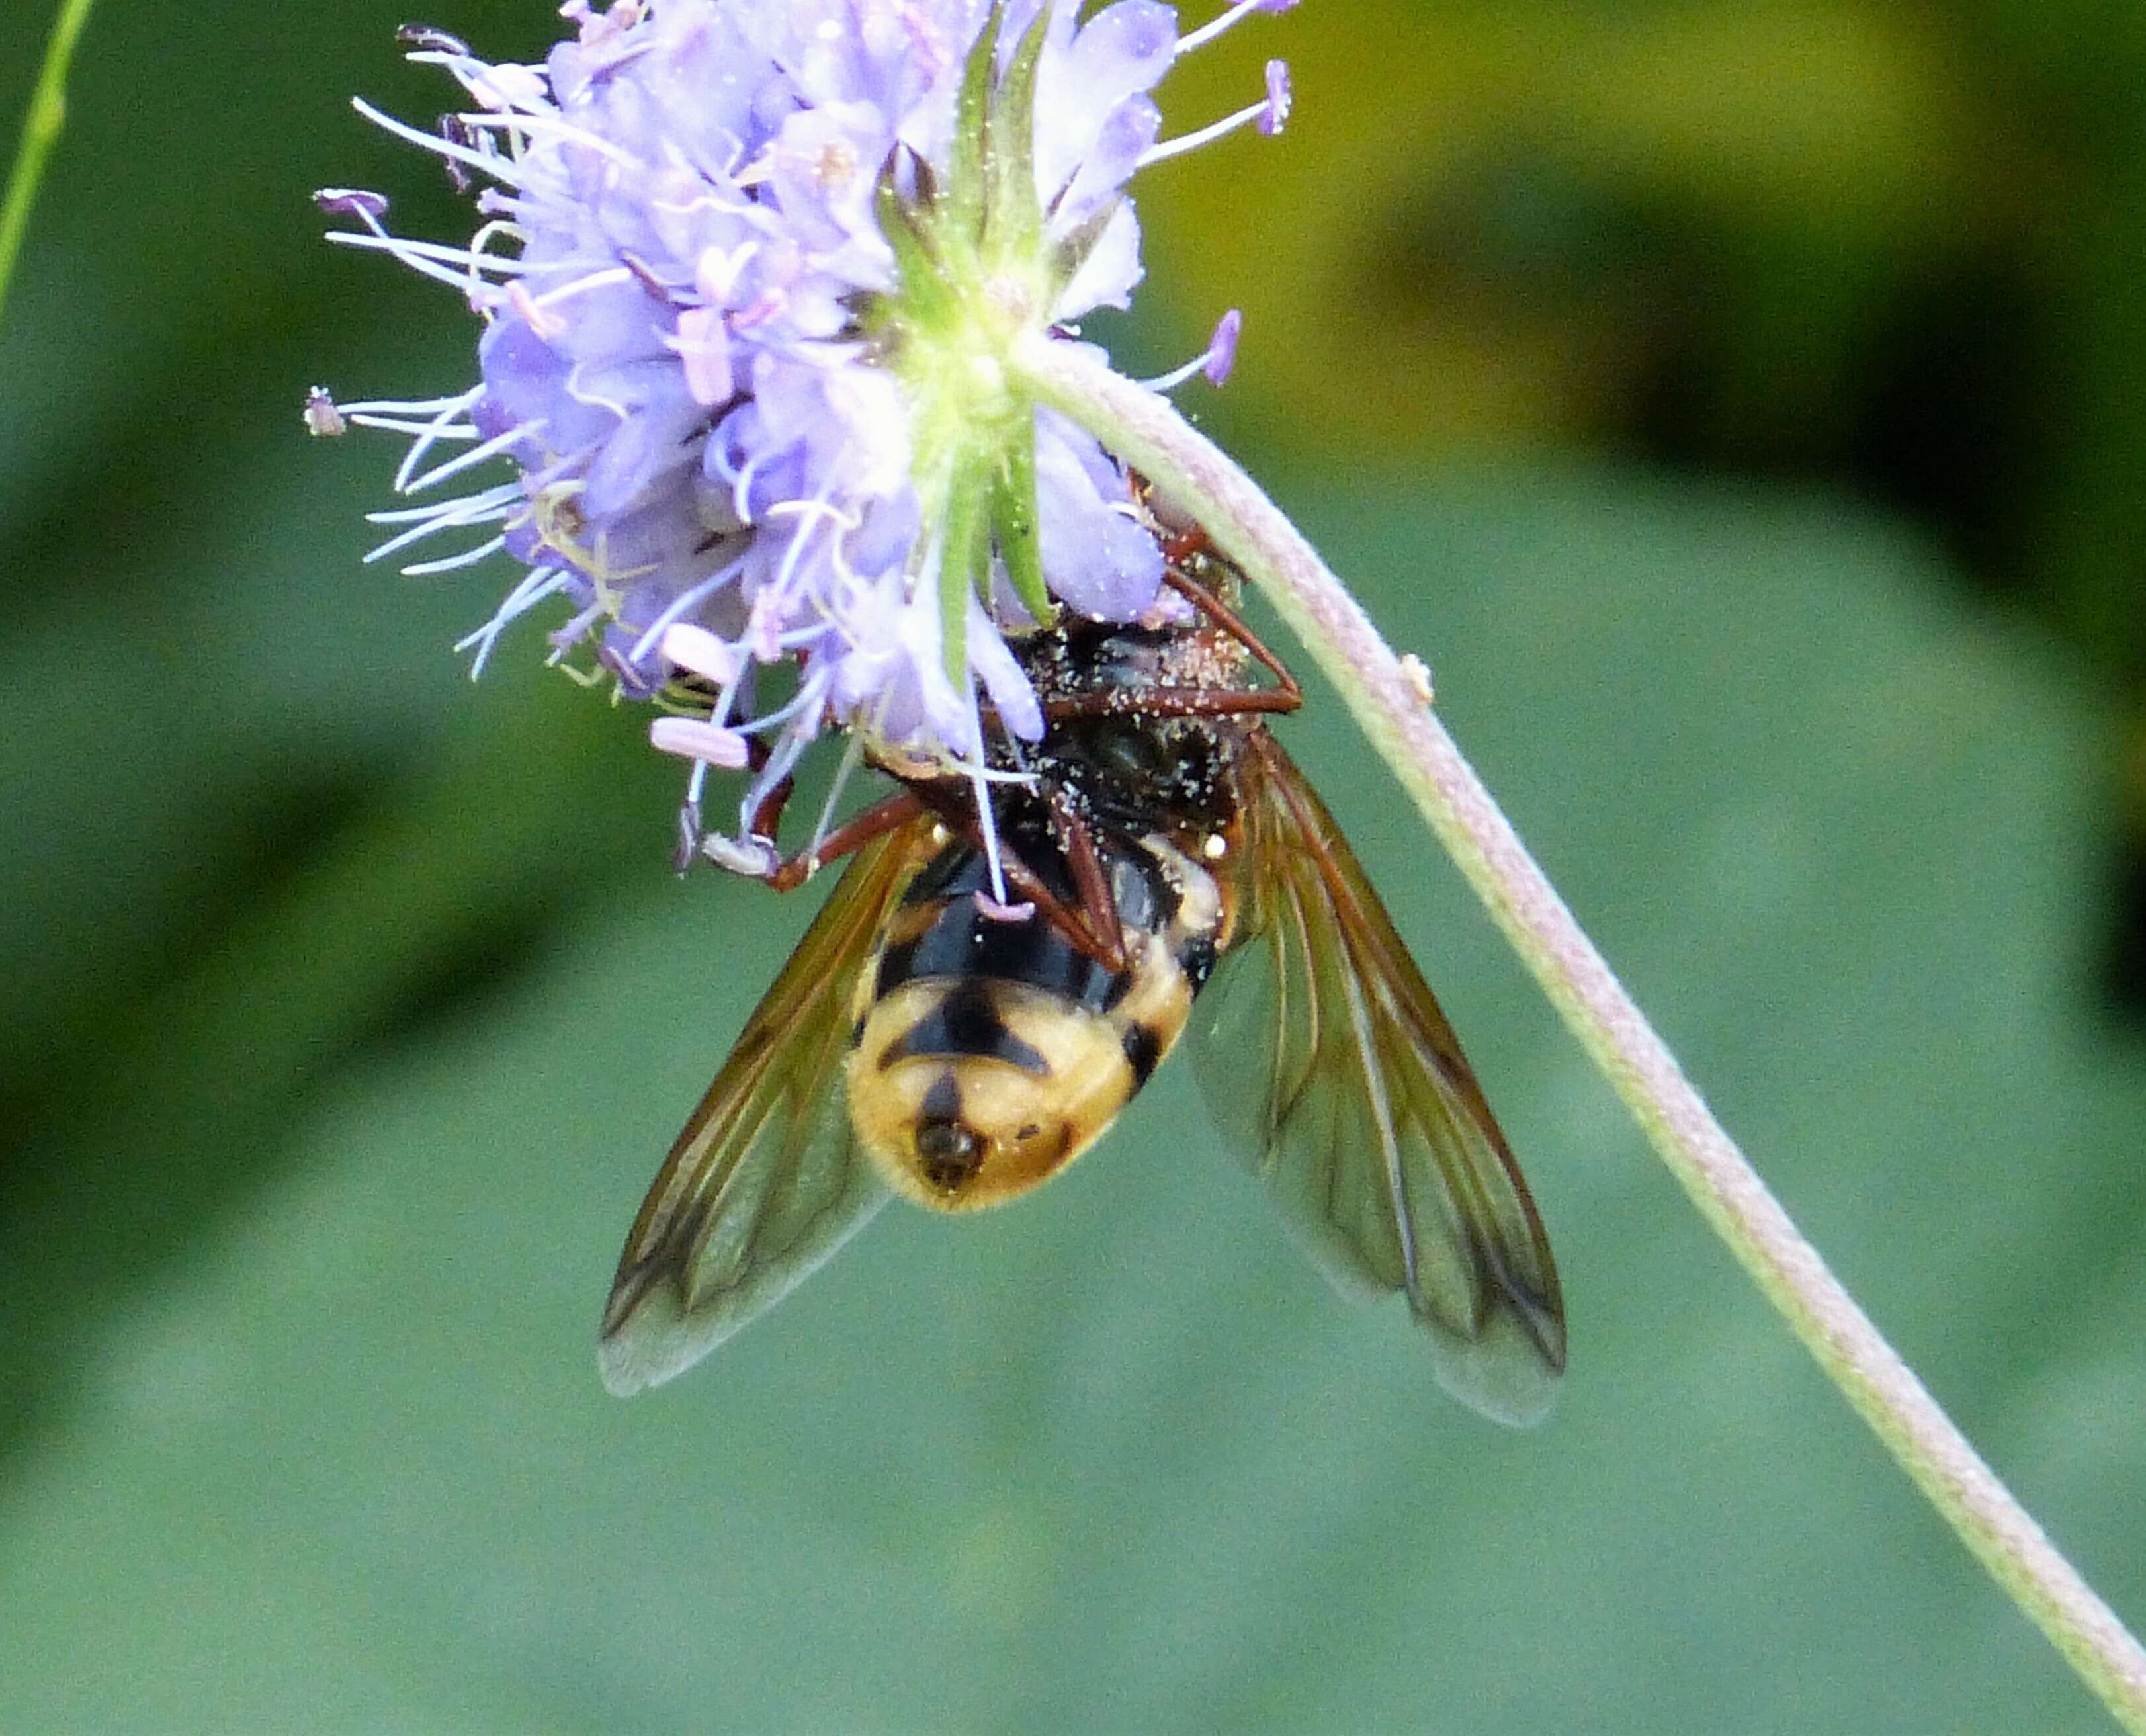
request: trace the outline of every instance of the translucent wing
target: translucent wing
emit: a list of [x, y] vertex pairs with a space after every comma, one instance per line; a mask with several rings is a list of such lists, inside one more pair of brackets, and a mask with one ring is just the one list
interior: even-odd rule
[[598, 1359], [606, 1387], [622, 1396], [673, 1378], [792, 1290], [876, 1213], [888, 1195], [852, 1133], [844, 1076], [859, 981], [889, 909], [929, 850], [929, 821], [909, 825], [864, 848], [855, 859], [758, 1008], [657, 1175], [628, 1238], [602, 1321]]
[[1194, 1010], [1194, 1055], [1214, 1116], [1265, 1183], [1290, 1230], [1340, 1291], [1358, 1298], [1401, 1293], [1435, 1344], [1437, 1378], [1455, 1396], [1494, 1419], [1520, 1425], [1547, 1411], [1566, 1354], [1560, 1289], [1547, 1241], [1525, 1185], [1447, 1021], [1329, 813], [1271, 736], [1252, 735], [1245, 769], [1239, 914], [1225, 955]]

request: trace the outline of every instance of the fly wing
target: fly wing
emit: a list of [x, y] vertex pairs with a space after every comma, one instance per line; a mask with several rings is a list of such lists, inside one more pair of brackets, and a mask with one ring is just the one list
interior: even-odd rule
[[929, 849], [930, 821], [916, 821], [860, 851], [752, 1016], [651, 1186], [624, 1250], [601, 1324], [598, 1360], [606, 1386], [621, 1397], [673, 1378], [788, 1293], [868, 1221], [889, 1196], [852, 1131], [844, 1075], [859, 983], [890, 910]]
[[1401, 1293], [1433, 1342], [1438, 1379], [1456, 1397], [1497, 1421], [1525, 1425], [1546, 1413], [1566, 1356], [1562, 1306], [1551, 1251], [1525, 1183], [1446, 1020], [1330, 814], [1284, 752], [1262, 730], [1250, 737], [1244, 769], [1240, 907], [1226, 951], [1195, 1007], [1194, 1055], [1215, 1119], [1265, 1182], [1291, 1233], [1342, 1293], [1359, 1298]]

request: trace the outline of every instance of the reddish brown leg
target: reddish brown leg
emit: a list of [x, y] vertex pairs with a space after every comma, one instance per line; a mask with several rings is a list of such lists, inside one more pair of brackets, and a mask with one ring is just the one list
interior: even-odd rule
[[750, 831], [753, 836], [773, 841], [779, 837], [780, 821], [795, 787], [795, 778], [786, 776], [767, 791], [755, 811]]
[[1165, 539], [1162, 546], [1166, 562], [1172, 567], [1180, 567], [1192, 560], [1212, 552], [1213, 546], [1208, 533], [1202, 527], [1196, 526]]
[[1101, 941], [1109, 955], [1100, 959], [1111, 970], [1123, 971], [1126, 963], [1122, 921], [1095, 846], [1092, 832], [1062, 786], [1051, 788], [1049, 802], [1054, 828], [1080, 900], [1082, 914], [1090, 931]]
[[[1277, 680], [1276, 696], [1286, 698], [1288, 704], [1244, 709], [1293, 711], [1302, 705], [1301, 688], [1280, 658], [1256, 636], [1246, 623], [1207, 588], [1199, 584], [1173, 560], [1165, 566], [1165, 581], [1238, 642]], [[1206, 533], [1198, 531], [1187, 535], [1199, 537], [1204, 546]]]
[[[1075, 816], [1068, 816], [1074, 829], [1066, 836], [1066, 846], [1082, 900], [1080, 908], [1070, 906], [1041, 880], [1016, 853], [1001, 846], [999, 856], [1009, 890], [1031, 903], [1082, 951], [1114, 971], [1126, 968], [1121, 930], [1089, 831]], [[779, 893], [801, 887], [820, 868], [841, 859], [930, 811], [980, 851], [985, 847], [981, 828], [972, 806], [963, 802], [953, 790], [930, 783], [906, 786], [854, 816], [827, 835], [817, 849], [784, 858], [757, 878]], [[771, 817], [765, 803], [756, 821], [779, 819], [780, 801], [775, 801], [776, 812]], [[780, 785], [770, 798], [787, 795]], [[768, 836], [756, 826], [756, 836]]]
[[1272, 689], [1180, 689], [1159, 688], [1124, 688], [1046, 701], [1042, 709], [1047, 721], [1056, 722], [1078, 718], [1128, 715], [1154, 718], [1231, 716], [1290, 712], [1300, 707], [1301, 697]]
[[926, 806], [912, 790], [903, 789], [866, 809], [828, 834], [817, 848], [781, 860], [762, 879], [777, 891], [790, 891], [803, 885], [819, 867], [840, 859], [916, 818]]
[[[749, 831], [751, 836], [773, 841], [779, 837], [780, 821], [796, 786], [794, 778], [786, 776], [764, 795], [753, 816]], [[747, 736], [748, 764], [756, 773], [765, 770], [771, 752], [764, 737], [756, 735]]]
[[1303, 705], [1302, 690], [1285, 664], [1220, 598], [1185, 571], [1180, 563], [1207, 551], [1206, 533], [1195, 529], [1165, 543], [1165, 581], [1219, 628], [1237, 641], [1276, 681], [1272, 688], [1171, 688], [1125, 689], [1064, 696], [1045, 703], [1046, 719], [1058, 722], [1083, 717], [1132, 715], [1152, 717], [1228, 716], [1293, 712]]
[[[1039, 878], [1020, 856], [1001, 841], [998, 854], [1007, 888], [1021, 900], [1036, 905], [1039, 913], [1085, 954], [1113, 971], [1126, 967], [1121, 941], [1113, 947], [1098, 931], [1085, 908], [1070, 906]], [[912, 786], [921, 803], [979, 852], [986, 849], [981, 823], [966, 786], [944, 781]]]

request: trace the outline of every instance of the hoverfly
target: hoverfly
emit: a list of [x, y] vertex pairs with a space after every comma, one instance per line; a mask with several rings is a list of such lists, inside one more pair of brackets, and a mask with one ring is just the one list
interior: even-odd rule
[[[1043, 741], [992, 752], [1019, 780], [991, 786], [998, 853], [1012, 905], [998, 903], [970, 782], [904, 775], [899, 791], [827, 836], [819, 858], [851, 854], [849, 866], [678, 1139], [631, 1229], [601, 1325], [601, 1364], [607, 1385], [623, 1394], [676, 1375], [809, 1275], [896, 1194], [949, 1213], [999, 1204], [1030, 1191], [1095, 1144], [1185, 1030], [1218, 1129], [1265, 1183], [1288, 1230], [1339, 1290], [1356, 1298], [1401, 1294], [1430, 1339], [1440, 1384], [1492, 1419], [1525, 1424], [1547, 1409], [1566, 1351], [1559, 1280], [1528, 1190], [1446, 1020], [1333, 820], [1265, 722], [1301, 703], [1298, 684], [1235, 614], [1241, 581], [1195, 531], [1170, 542], [1168, 576], [1189, 621], [1132, 627], [1068, 618], [1015, 646], [1045, 706]], [[792, 861], [767, 875], [778, 886], [800, 883], [811, 865]]]

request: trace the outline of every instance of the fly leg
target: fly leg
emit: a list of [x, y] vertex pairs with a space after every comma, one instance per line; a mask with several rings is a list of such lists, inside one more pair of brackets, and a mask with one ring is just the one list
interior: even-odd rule
[[901, 790], [867, 808], [829, 833], [816, 847], [784, 858], [775, 850], [772, 831], [790, 789], [788, 779], [774, 789], [756, 813], [753, 830], [747, 844], [715, 836], [687, 838], [686, 860], [699, 855], [733, 872], [786, 893], [802, 885], [822, 866], [839, 860], [918, 817], [926, 806], [911, 789]]
[[1237, 643], [1275, 679], [1270, 687], [1124, 687], [1062, 696], [1044, 703], [1044, 716], [1051, 722], [1106, 716], [1155, 718], [1225, 717], [1293, 712], [1303, 706], [1302, 689], [1285, 666], [1228, 605], [1183, 568], [1177, 554], [1181, 548], [1196, 554], [1205, 545], [1205, 532], [1194, 531], [1167, 545], [1164, 580], [1210, 622]]
[[1302, 690], [1281, 660], [1220, 597], [1192, 577], [1175, 556], [1177, 544], [1197, 538], [1200, 549], [1206, 546], [1206, 532], [1196, 530], [1175, 541], [1168, 547], [1164, 580], [1212, 622], [1245, 647], [1245, 651], [1275, 677], [1277, 686], [1273, 690], [1252, 690], [1270, 693], [1276, 703], [1244, 709], [1281, 711], [1295, 711], [1302, 706]]
[[[1001, 841], [997, 852], [1006, 888], [1022, 901], [1031, 903], [1081, 952], [1115, 972], [1125, 967], [1122, 936], [1090, 836], [1083, 824], [1079, 832], [1092, 866], [1096, 899], [1090, 899], [1076, 862], [1071, 865], [1080, 900], [1071, 905], [1041, 879], [1016, 851]], [[980, 853], [987, 849], [982, 826], [966, 784], [943, 779], [911, 786], [923, 806]], [[1068, 845], [1069, 861], [1076, 846]]]
[[1048, 800], [1052, 827], [1066, 859], [1080, 905], [1080, 912], [1090, 934], [1101, 943], [1101, 950], [1090, 954], [1113, 972], [1123, 972], [1127, 964], [1120, 915], [1090, 829], [1066, 787], [1060, 784], [1051, 788]]
[[[822, 866], [843, 857], [917, 818], [926, 806], [912, 789], [905, 788], [871, 806], [829, 832], [814, 848], [778, 860], [761, 878], [776, 890], [786, 892], [801, 886]], [[756, 822], [756, 836], [771, 837], [771, 831], [761, 832]], [[786, 797], [789, 780], [776, 788]]]
[[[676, 871], [683, 875], [695, 860], [703, 856], [744, 877], [766, 879], [777, 868], [786, 867], [776, 845], [781, 820], [795, 787], [795, 779], [786, 775], [767, 791], [756, 806], [743, 840], [734, 841], [703, 831], [698, 801], [690, 801], [679, 816], [680, 835], [673, 861]], [[747, 739], [747, 764], [756, 772], [766, 769], [771, 752], [764, 740], [754, 736]]]

